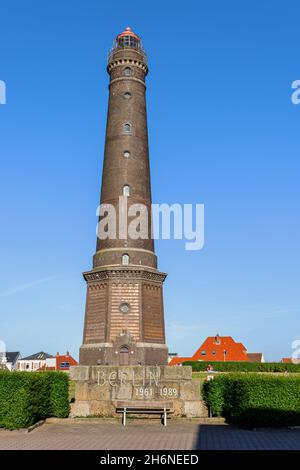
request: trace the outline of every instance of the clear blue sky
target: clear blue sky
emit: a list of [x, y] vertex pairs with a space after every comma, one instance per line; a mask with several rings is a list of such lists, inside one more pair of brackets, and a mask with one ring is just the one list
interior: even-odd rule
[[208, 334], [232, 335], [252, 352], [263, 351], [269, 361], [292, 355], [291, 342], [300, 337], [300, 256], [299, 185], [300, 107], [291, 103], [291, 82], [299, 78], [300, 6], [298, 1], [230, 0], [173, 2], [163, 1], [27, 0], [1, 0], [0, 77], [7, 84], [7, 104], [0, 106], [1, 202], [0, 339], [6, 341], [9, 350], [20, 350], [24, 355], [42, 350], [52, 353], [68, 349], [76, 355], [81, 342], [86, 288], [80, 272], [90, 269], [95, 246], [96, 207], [99, 199], [108, 92], [106, 57], [114, 37], [128, 25], [141, 36], [148, 53], [150, 69], [147, 92], [153, 197], [154, 202], [205, 203], [205, 248], [198, 252], [186, 252], [182, 241], [160, 241], [156, 243], [160, 269], [169, 273], [165, 286], [165, 314], [169, 349], [184, 355], [192, 354]]

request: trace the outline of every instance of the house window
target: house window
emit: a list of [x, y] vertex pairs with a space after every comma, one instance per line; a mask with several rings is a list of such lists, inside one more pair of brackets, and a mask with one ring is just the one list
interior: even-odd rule
[[129, 265], [129, 259], [130, 261], [129, 256], [128, 254], [123, 254], [122, 257], [122, 264], [125, 265]]
[[69, 368], [70, 364], [69, 362], [61, 362], [60, 364], [60, 368], [63, 369]]
[[130, 196], [130, 187], [128, 185], [124, 185], [123, 188], [123, 196], [127, 197]]
[[131, 76], [132, 74], [132, 69], [130, 67], [126, 67], [124, 70], [124, 75], [127, 76]]
[[212, 351], [212, 355], [216, 356], [214, 355], [216, 355], [216, 351], [214, 350]]
[[126, 149], [123, 153], [124, 158], [129, 158], [130, 156], [130, 152], [127, 150]]
[[206, 351], [204, 350], [202, 350], [200, 354], [203, 356], [206, 355]]
[[131, 125], [132, 124], [126, 123], [124, 124], [123, 125], [123, 133], [128, 134], [131, 132]]

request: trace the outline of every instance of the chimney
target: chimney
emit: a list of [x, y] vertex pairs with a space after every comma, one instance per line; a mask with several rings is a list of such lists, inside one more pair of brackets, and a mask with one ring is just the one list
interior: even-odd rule
[[59, 356], [59, 352], [58, 353], [57, 351], [56, 356]]
[[66, 351], [66, 356], [69, 356], [70, 355], [69, 351]]

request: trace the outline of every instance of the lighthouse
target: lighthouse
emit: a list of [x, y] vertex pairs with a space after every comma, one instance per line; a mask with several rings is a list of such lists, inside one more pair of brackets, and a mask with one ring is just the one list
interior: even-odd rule
[[[158, 270], [157, 261], [152, 235], [151, 199], [151, 188], [146, 101], [146, 77], [148, 73], [147, 56], [140, 37], [128, 27], [114, 39], [113, 46], [108, 55], [107, 71], [109, 75], [109, 95], [101, 191], [100, 207], [113, 207], [116, 215], [116, 231], [115, 236], [106, 237], [100, 222], [95, 252], [91, 271], [83, 273], [87, 286], [83, 341], [80, 351], [80, 365], [166, 365], [168, 356], [165, 334], [163, 298], [163, 283], [167, 275]], [[133, 217], [129, 208], [140, 207], [145, 208], [146, 220], [146, 232], [141, 230], [141, 236], [131, 237], [127, 230], [124, 233], [124, 216], [128, 228]], [[126, 209], [124, 213], [124, 201]]]

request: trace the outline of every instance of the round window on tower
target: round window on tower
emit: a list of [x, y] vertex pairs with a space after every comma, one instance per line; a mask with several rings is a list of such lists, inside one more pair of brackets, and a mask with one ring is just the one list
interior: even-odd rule
[[129, 158], [130, 156], [130, 152], [127, 150], [126, 149], [123, 153], [123, 157], [125, 158]]
[[125, 92], [123, 95], [124, 99], [126, 99], [126, 100], [130, 99], [132, 95], [131, 94], [130, 92]]
[[119, 307], [120, 312], [124, 314], [125, 314], [129, 313], [130, 307], [130, 305], [128, 303], [124, 302], [125, 303], [121, 303]]

